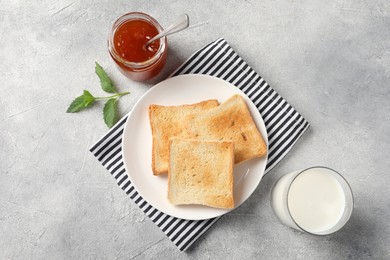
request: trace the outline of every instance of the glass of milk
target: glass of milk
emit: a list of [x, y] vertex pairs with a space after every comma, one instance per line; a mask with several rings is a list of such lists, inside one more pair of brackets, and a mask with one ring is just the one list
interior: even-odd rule
[[282, 223], [293, 228], [312, 234], [319, 235], [326, 235], [335, 232], [345, 225], [352, 213], [353, 207], [353, 197], [351, 189], [346, 180], [338, 173], [330, 168], [318, 166], [289, 173], [280, 178], [272, 189], [271, 196], [271, 204], [275, 213]]

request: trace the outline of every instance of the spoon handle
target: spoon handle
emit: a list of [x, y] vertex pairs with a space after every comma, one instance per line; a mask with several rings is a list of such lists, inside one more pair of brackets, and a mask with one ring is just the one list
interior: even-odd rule
[[154, 41], [160, 38], [171, 34], [182, 30], [188, 27], [189, 25], [189, 18], [187, 14], [183, 14], [172, 24], [167, 28], [157, 35], [148, 41], [144, 46], [145, 47], [147, 46]]

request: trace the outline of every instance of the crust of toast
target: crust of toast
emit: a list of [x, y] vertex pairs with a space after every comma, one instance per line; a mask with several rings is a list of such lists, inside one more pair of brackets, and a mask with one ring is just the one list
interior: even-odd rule
[[227, 141], [211, 141], [193, 140], [177, 138], [172, 138], [170, 141], [170, 157], [168, 175], [168, 200], [175, 205], [198, 204], [212, 207], [229, 209], [234, 208], [233, 187], [234, 143]]

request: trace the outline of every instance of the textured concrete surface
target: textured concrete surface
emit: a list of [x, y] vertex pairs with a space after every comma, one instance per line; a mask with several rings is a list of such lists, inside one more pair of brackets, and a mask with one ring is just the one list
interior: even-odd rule
[[[0, 90], [0, 259], [177, 259], [389, 259], [390, 223], [390, 173], [390, 141], [389, 137], [390, 115], [390, 4], [389, 0], [323, 1], [296, 0], [274, 1], [191, 1], [111, 1], [0, 1]], [[251, 66], [256, 70], [283, 96], [308, 119], [312, 127], [287, 157], [265, 177], [252, 197], [243, 205], [220, 220], [186, 253], [180, 252], [116, 185], [112, 178], [86, 149], [108, 130], [102, 121], [101, 104], [79, 114], [65, 114], [69, 102], [86, 88], [95, 94], [103, 94], [93, 70], [97, 60], [110, 74], [121, 90], [130, 90], [132, 94], [121, 98], [121, 113], [127, 112], [150, 86], [166, 77], [192, 53], [217, 37], [224, 37]], [[351, 220], [339, 233], [324, 237], [306, 235], [281, 225], [271, 210], [269, 198], [271, 186], [284, 173], [311, 165], [326, 165], [339, 171], [348, 179], [354, 191], [356, 206]], [[192, 26], [186, 31], [169, 37], [170, 49], [168, 65], [159, 77], [148, 83], [137, 83], [127, 80], [116, 70], [107, 53], [106, 39], [109, 28], [115, 18], [128, 11], [143, 11], [155, 16], [164, 27], [180, 13], [189, 13]]]

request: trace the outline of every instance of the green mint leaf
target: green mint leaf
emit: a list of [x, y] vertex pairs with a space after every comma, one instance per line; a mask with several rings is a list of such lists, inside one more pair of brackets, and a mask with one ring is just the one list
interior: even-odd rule
[[106, 102], [104, 106], [103, 111], [104, 120], [107, 126], [110, 128], [118, 121], [117, 106], [117, 99], [115, 98], [111, 98]]
[[95, 61], [96, 65], [95, 68], [95, 72], [99, 78], [100, 80], [101, 86], [104, 91], [110, 93], [115, 93], [117, 92], [111, 80], [103, 68], [96, 62]]
[[95, 97], [89, 92], [90, 91], [84, 90], [83, 94], [85, 101], [86, 107], [90, 106], [95, 101]]
[[66, 112], [69, 113], [73, 113], [78, 112], [90, 106], [94, 103], [95, 99], [95, 97], [93, 97], [91, 93], [86, 90], [85, 89], [83, 95], [80, 96], [74, 99], [68, 108]]

